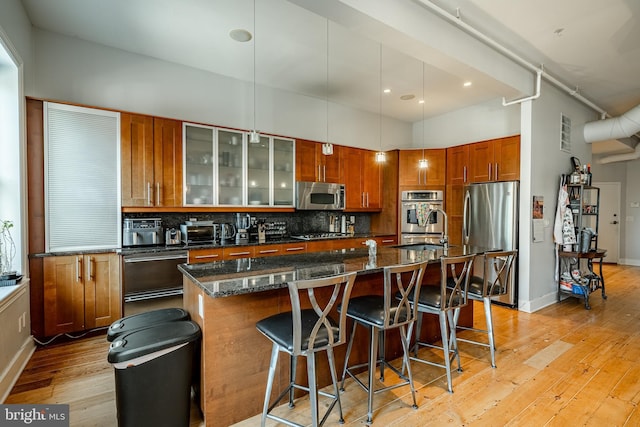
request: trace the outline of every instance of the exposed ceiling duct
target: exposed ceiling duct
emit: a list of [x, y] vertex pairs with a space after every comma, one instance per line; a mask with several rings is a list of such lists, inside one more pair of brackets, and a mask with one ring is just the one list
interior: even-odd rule
[[640, 144], [638, 144], [638, 139], [634, 134], [640, 132], [640, 104], [620, 116], [586, 123], [583, 131], [585, 142], [589, 143], [610, 140], [618, 140], [636, 150], [633, 153], [614, 155], [600, 159], [598, 163], [608, 163], [621, 161], [634, 160], [640, 158]]

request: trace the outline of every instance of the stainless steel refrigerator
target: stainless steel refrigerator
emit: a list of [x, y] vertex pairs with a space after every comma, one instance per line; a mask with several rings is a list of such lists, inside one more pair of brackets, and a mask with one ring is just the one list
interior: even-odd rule
[[[515, 181], [501, 182], [470, 184], [465, 187], [464, 196], [463, 242], [470, 245], [505, 250], [518, 250], [518, 217], [519, 195], [519, 182]], [[518, 296], [517, 275], [518, 258], [516, 257], [509, 281], [508, 292], [494, 301], [512, 307], [517, 307]], [[483, 276], [483, 264], [479, 262], [474, 264], [474, 275]]]

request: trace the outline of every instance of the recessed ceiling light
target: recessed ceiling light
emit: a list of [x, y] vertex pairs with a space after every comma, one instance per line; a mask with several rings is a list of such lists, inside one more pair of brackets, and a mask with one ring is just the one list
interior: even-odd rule
[[468, 81], [466, 82], [464, 82], [463, 86], [466, 87], [470, 87], [472, 84], [472, 82]]
[[229, 32], [229, 36], [234, 40], [240, 42], [247, 42], [251, 40], [253, 36], [252, 35], [248, 30], [242, 29], [234, 29]]
[[426, 100], [422, 99], [418, 101], [419, 104], [423, 104], [426, 102], [424, 101]]
[[385, 89], [384, 88], [383, 92], [389, 94], [387, 93], [391, 93], [391, 89], [387, 89], [389, 88]]
[[411, 94], [401, 95], [400, 98], [402, 100], [410, 100], [415, 98], [415, 95]]

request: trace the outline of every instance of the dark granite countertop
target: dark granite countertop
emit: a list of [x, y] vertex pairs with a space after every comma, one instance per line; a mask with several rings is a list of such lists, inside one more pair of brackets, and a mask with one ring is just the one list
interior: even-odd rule
[[[276, 244], [298, 243], [321, 240], [328, 240], [323, 238], [317, 239], [305, 240], [288, 237], [283, 239], [268, 241], [264, 243], [255, 242], [240, 244], [233, 242], [222, 244], [210, 244], [188, 245], [184, 244], [174, 245], [152, 246], [128, 247], [107, 249], [91, 250], [83, 250], [52, 253], [38, 253], [28, 255], [33, 258], [53, 256], [75, 255], [89, 253], [104, 253], [115, 252], [124, 255], [133, 255], [141, 253], [162, 253], [176, 251], [183, 251], [197, 249], [238, 247], [257, 246]], [[372, 238], [388, 236], [393, 236], [389, 234], [371, 233], [361, 233], [350, 236], [334, 238], [332, 239], [367, 238]]]
[[436, 245], [410, 245], [412, 246], [378, 247], [376, 256], [370, 258], [368, 249], [339, 250], [260, 258], [249, 258], [198, 264], [182, 264], [177, 267], [185, 276], [211, 296], [215, 298], [252, 293], [287, 287], [287, 282], [291, 280], [317, 278], [343, 273], [356, 272], [360, 275], [380, 272], [387, 266], [425, 261], [436, 264], [442, 255], [455, 256], [466, 254], [479, 254], [496, 249], [464, 246], [454, 246], [446, 250]]

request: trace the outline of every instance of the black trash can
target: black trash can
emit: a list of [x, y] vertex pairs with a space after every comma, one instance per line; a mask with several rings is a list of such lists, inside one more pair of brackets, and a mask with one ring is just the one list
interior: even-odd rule
[[112, 342], [117, 336], [137, 330], [149, 327], [161, 323], [169, 322], [190, 320], [189, 313], [185, 310], [181, 308], [165, 308], [124, 317], [112, 323], [108, 329], [107, 336], [107, 341]]
[[196, 323], [189, 321], [176, 321], [163, 323], [118, 336], [109, 346], [108, 361], [114, 366], [117, 416], [119, 427], [165, 426], [170, 427], [189, 426], [190, 407], [194, 354], [201, 338], [201, 331]]

